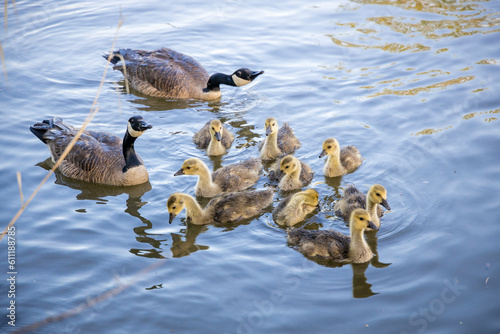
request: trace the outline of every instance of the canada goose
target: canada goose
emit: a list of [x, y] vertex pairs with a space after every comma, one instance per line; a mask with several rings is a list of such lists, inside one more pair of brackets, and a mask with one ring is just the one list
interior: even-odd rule
[[306, 256], [311, 257], [315, 256], [334, 260], [340, 262], [346, 262], [361, 263], [369, 261], [374, 256], [366, 241], [363, 234], [364, 230], [369, 227], [377, 231], [378, 227], [373, 224], [367, 211], [363, 209], [357, 209], [352, 212], [350, 220], [350, 236], [331, 230], [310, 230], [291, 228], [287, 230], [288, 237], [287, 238], [289, 243], [297, 248], [297, 250]]
[[[220, 85], [241, 86], [248, 84], [265, 71], [254, 71], [244, 68], [238, 69], [231, 75], [216, 73], [211, 76], [198, 62], [191, 57], [167, 48], [162, 48], [155, 51], [121, 49], [113, 53], [110, 62], [115, 65], [113, 68], [122, 72], [133, 88], [146, 95], [169, 98], [213, 100], [221, 97]], [[122, 58], [125, 62], [125, 73], [122, 65], [116, 65]], [[104, 58], [109, 59], [109, 55], [104, 55]]]
[[[142, 116], [134, 116], [129, 119], [123, 141], [118, 137], [112, 134], [87, 130], [82, 133], [79, 139], [64, 160], [58, 167], [62, 174], [70, 178], [93, 183], [117, 186], [127, 186], [145, 183], [150, 178], [143, 162], [136, 153], [134, 147], [135, 140], [147, 130], [153, 128], [144, 121]], [[63, 122], [61, 118], [56, 117], [50, 120], [45, 120], [30, 127], [31, 132], [47, 145], [51, 153], [53, 161], [56, 162], [79, 130]]]
[[330, 138], [325, 140], [322, 147], [322, 151], [318, 158], [328, 155], [324, 168], [324, 175], [328, 177], [337, 177], [355, 170], [355, 169], [361, 165], [362, 161], [361, 156], [357, 148], [351, 145], [344, 147], [341, 151], [338, 141], [334, 138]]
[[383, 210], [379, 205], [379, 204], [383, 206], [388, 210], [392, 210], [391, 209], [387, 201], [387, 194], [386, 190], [383, 186], [376, 184], [371, 187], [368, 192], [368, 198], [363, 194], [353, 185], [348, 186], [344, 191], [343, 197], [335, 204], [334, 209], [337, 215], [347, 220], [353, 210], [359, 208], [366, 209], [370, 215], [372, 222], [378, 227], [380, 227], [380, 221], [379, 217], [383, 217]]
[[167, 206], [169, 214], [169, 223], [172, 223], [173, 219], [186, 207], [186, 212], [187, 220], [196, 225], [201, 225], [213, 223], [225, 223], [237, 221], [254, 217], [260, 213], [267, 207], [272, 204], [274, 192], [271, 190], [264, 190], [260, 191], [249, 191], [230, 193], [221, 195], [214, 198], [203, 209], [192, 196], [182, 193], [175, 193], [170, 196], [167, 202]]
[[300, 222], [310, 213], [319, 208], [319, 195], [317, 191], [313, 189], [309, 189], [290, 195], [284, 199], [283, 199], [273, 211], [273, 219], [278, 225], [287, 226], [292, 226]]
[[266, 137], [260, 145], [259, 149], [262, 160], [274, 160], [279, 156], [294, 153], [301, 145], [299, 140], [295, 136], [290, 126], [286, 122], [278, 131], [278, 121], [274, 118], [269, 118], [265, 120]]
[[314, 173], [308, 165], [300, 161], [295, 157], [291, 155], [288, 155], [274, 163], [269, 174], [271, 180], [275, 181], [279, 181], [278, 188], [281, 190], [286, 191], [298, 189], [310, 183], [313, 177]]
[[212, 197], [227, 192], [232, 192], [246, 189], [254, 184], [258, 181], [260, 172], [262, 165], [260, 159], [249, 159], [242, 162], [233, 164], [220, 168], [211, 174], [206, 164], [197, 158], [189, 158], [183, 162], [181, 169], [174, 174], [174, 176], [183, 175], [199, 175], [195, 193], [197, 196]]
[[214, 119], [214, 120], [207, 122], [202, 129], [193, 136], [193, 140], [195, 144], [199, 148], [203, 149], [207, 149], [207, 154], [210, 156], [214, 156], [226, 154], [226, 150], [230, 148], [234, 140], [234, 136], [218, 119]]

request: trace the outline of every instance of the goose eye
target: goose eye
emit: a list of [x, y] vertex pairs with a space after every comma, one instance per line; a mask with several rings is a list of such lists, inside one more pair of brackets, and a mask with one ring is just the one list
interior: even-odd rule
[[176, 208], [176, 206], [174, 206], [171, 208], [175, 210]]
[[241, 71], [238, 71], [237, 74], [237, 76], [241, 76], [242, 72], [241, 74]]
[[215, 131], [214, 127], [212, 127], [212, 131], [213, 129]]
[[365, 219], [362, 217], [360, 217], [359, 220], [363, 221]]
[[275, 126], [275, 123], [273, 123], [272, 126]]
[[328, 150], [329, 149], [333, 146], [329, 145], [331, 146], [328, 146]]
[[289, 168], [289, 166], [286, 166], [285, 169]]
[[378, 193], [375, 194], [380, 197], [380, 194]]
[[190, 169], [192, 167], [186, 167], [186, 169]]

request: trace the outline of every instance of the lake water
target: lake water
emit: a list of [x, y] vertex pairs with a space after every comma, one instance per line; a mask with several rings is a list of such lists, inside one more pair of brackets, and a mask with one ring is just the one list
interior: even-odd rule
[[[47, 173], [49, 151], [29, 130], [30, 125], [50, 116], [59, 116], [69, 123], [80, 127], [90, 109], [107, 62], [101, 56], [110, 49], [121, 12], [125, 19], [116, 47], [152, 50], [165, 46], [195, 57], [210, 72], [230, 73], [241, 66], [266, 72], [252, 84], [241, 88], [224, 87], [220, 101], [166, 101], [125, 91], [122, 74], [109, 70], [98, 103], [100, 110], [89, 128], [123, 135], [128, 117], [140, 113], [153, 128], [136, 141], [136, 149], [149, 170], [150, 183], [130, 188], [94, 186], [52, 175], [15, 225], [15, 297], [10, 296], [7, 238], [0, 242], [0, 334], [49, 319], [31, 332], [46, 333], [498, 333], [500, 329], [499, 197], [500, 163], [500, 46], [500, 3], [496, 1], [292, 1], [271, 2], [263, 1], [93, 1], [39, 0], [9, 2], [7, 28], [2, 14], [0, 41], [4, 52], [8, 81], [2, 72], [0, 99], [2, 116], [1, 221], [3, 230], [21, 206], [15, 172], [21, 172], [23, 194], [28, 197]], [[333, 229], [348, 234], [348, 226], [334, 215], [333, 206], [347, 185], [354, 184], [364, 192], [374, 183], [385, 185], [392, 210], [383, 217], [380, 231], [365, 234], [376, 256], [369, 264], [343, 265], [308, 260], [287, 244], [284, 230], [273, 222], [270, 210], [254, 220], [230, 226], [194, 226], [186, 223], [184, 211], [169, 226], [166, 200], [172, 192], [194, 193], [195, 177], [172, 177], [186, 158], [196, 156], [207, 162], [211, 169], [257, 156], [267, 116], [290, 124], [303, 145], [295, 154], [316, 171], [311, 186], [319, 191], [322, 210], [300, 225], [310, 229]], [[342, 145], [356, 145], [365, 159], [360, 169], [341, 178], [325, 179], [322, 172], [323, 160], [318, 158], [324, 138], [336, 137]], [[220, 118], [237, 137], [233, 146], [223, 158], [210, 159], [192, 144], [192, 135], [212, 118]], [[76, 310], [71, 317], [54, 318], [110, 291], [120, 292]], [[265, 171], [254, 189], [272, 188]], [[10, 325], [7, 307], [15, 300], [15, 328]], [[285, 195], [277, 191], [274, 206]]]

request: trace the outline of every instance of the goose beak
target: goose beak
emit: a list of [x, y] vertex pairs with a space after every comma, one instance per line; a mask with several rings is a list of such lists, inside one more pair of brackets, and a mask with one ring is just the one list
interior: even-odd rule
[[182, 168], [174, 174], [174, 176], [185, 175], [185, 174]]
[[376, 231], [379, 230], [379, 226], [378, 228], [372, 221], [368, 221], [368, 226], [372, 229]]
[[169, 223], [170, 225], [176, 216], [176, 214], [172, 213], [170, 213], [169, 216]]
[[217, 141], [221, 141], [221, 132], [215, 132], [215, 133], [214, 135]]
[[252, 82], [255, 78], [264, 73], [264, 71], [253, 71], [250, 75], [250, 80], [252, 80]]
[[382, 199], [382, 201], [381, 205], [385, 207], [387, 210], [391, 210], [391, 209], [388, 203], [385, 199]]
[[326, 154], [327, 156], [327, 154], [326, 150], [322, 150], [321, 155], [320, 153], [319, 158], [321, 158], [325, 156]]
[[267, 127], [266, 128], [266, 136], [269, 136], [272, 132], [272, 128], [269, 126]]
[[151, 129], [152, 127], [153, 126], [148, 124], [144, 121], [141, 121], [139, 124], [140, 130], [143, 131], [148, 130], [146, 129]]

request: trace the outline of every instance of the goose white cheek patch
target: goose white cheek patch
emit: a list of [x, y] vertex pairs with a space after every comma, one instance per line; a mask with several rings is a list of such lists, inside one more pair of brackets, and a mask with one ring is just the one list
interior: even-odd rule
[[236, 85], [237, 86], [243, 86], [248, 84], [252, 82], [250, 80], [246, 80], [239, 77], [235, 74], [233, 74], [232, 77], [232, 79]]
[[128, 130], [129, 134], [133, 137], [137, 137], [136, 138], [142, 135], [144, 133], [141, 131], [137, 131], [133, 129], [130, 123], [128, 123]]

